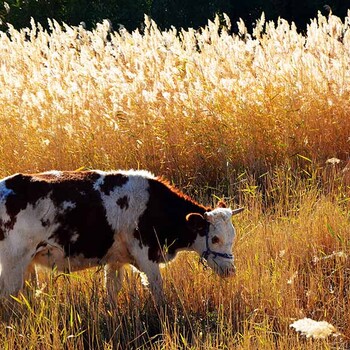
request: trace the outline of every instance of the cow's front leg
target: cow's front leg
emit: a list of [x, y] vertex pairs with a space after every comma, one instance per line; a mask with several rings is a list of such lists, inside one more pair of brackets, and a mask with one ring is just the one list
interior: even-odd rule
[[19, 291], [23, 288], [24, 281], [24, 277], [30, 262], [30, 255], [22, 254], [24, 255], [5, 256], [7, 255], [1, 257], [0, 266], [1, 266], [0, 279], [0, 296], [7, 297], [11, 295], [17, 295]]
[[144, 260], [142, 261], [138, 261], [138, 269], [146, 274], [151, 292], [153, 298], [156, 305], [160, 306], [164, 305], [165, 301], [165, 297], [163, 289], [162, 277], [160, 271], [159, 264], [156, 263], [149, 260]]
[[22, 268], [21, 267], [17, 268], [10, 268], [3, 266], [2, 267], [2, 268], [0, 280], [0, 296], [3, 297], [8, 297], [11, 295], [17, 295], [20, 290], [22, 289], [24, 280], [24, 272]]

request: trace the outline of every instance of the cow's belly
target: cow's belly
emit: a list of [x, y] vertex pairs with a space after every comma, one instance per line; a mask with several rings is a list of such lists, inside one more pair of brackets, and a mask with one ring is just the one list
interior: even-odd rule
[[48, 247], [43, 250], [37, 253], [34, 257], [32, 263], [50, 268], [56, 268], [60, 271], [77, 271], [88, 268], [100, 265], [101, 264], [101, 260], [97, 258], [86, 258], [82, 255], [67, 257], [62, 249], [54, 247]]

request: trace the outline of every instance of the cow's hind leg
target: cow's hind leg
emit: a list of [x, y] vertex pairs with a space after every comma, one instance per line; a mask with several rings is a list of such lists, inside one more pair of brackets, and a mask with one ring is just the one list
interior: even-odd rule
[[105, 285], [107, 292], [110, 297], [113, 297], [121, 290], [125, 274], [125, 269], [123, 265], [119, 264], [106, 264], [104, 269], [105, 279]]

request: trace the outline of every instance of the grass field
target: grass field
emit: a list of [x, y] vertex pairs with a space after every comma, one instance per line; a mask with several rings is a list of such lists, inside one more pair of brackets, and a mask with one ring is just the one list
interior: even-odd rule
[[[42, 272], [41, 279], [47, 286], [40, 291], [28, 284], [22, 294], [0, 305], [0, 349], [350, 349], [349, 278], [349, 174], [342, 171], [349, 157], [350, 113], [350, 17], [341, 22], [336, 16], [323, 17], [313, 20], [304, 35], [298, 34], [294, 26], [282, 20], [278, 24], [266, 23], [262, 17], [252, 34], [247, 33], [243, 23], [239, 23], [239, 35], [230, 35], [218, 20], [199, 31], [160, 31], [147, 19], [144, 33], [114, 33], [107, 42], [107, 23], [101, 24], [92, 32], [79, 28], [61, 27], [52, 21], [50, 34], [34, 23], [30, 29], [0, 34], [0, 174], [4, 176], [16, 172], [30, 172], [57, 169], [100, 168], [105, 170], [117, 168], [144, 168], [165, 176], [199, 201], [209, 205], [222, 196], [233, 206], [243, 205], [246, 210], [234, 219], [238, 234], [234, 249], [238, 270], [236, 278], [223, 280], [201, 266], [196, 255], [184, 254], [163, 270], [168, 309], [165, 319], [159, 317], [139, 279], [130, 273], [116, 305], [111, 305], [104, 294], [101, 271], [91, 270], [70, 275]], [[337, 329], [337, 335], [321, 339], [307, 338], [289, 327], [292, 322], [305, 317], [330, 323]], [[325, 162], [336, 157], [340, 162]]]

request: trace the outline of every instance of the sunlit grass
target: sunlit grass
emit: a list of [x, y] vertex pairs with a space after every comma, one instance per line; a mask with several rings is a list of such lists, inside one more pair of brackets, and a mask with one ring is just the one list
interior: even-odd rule
[[[343, 23], [336, 17], [319, 17], [310, 24], [304, 37], [293, 26], [282, 20], [276, 25], [260, 20], [252, 35], [247, 34], [243, 23], [239, 23], [240, 35], [231, 35], [215, 21], [200, 31], [161, 32], [147, 19], [145, 33], [114, 33], [107, 42], [107, 25], [101, 24], [92, 33], [79, 28], [61, 27], [53, 21], [49, 33], [33, 23], [31, 29], [0, 34], [0, 172], [2, 176], [17, 172], [31, 172], [52, 169], [103, 168], [146, 168], [167, 177], [194, 195], [197, 200], [207, 204], [213, 201], [212, 195], [225, 196], [232, 206], [240, 204], [246, 208], [242, 214], [234, 218], [238, 233], [234, 249], [238, 271], [235, 278], [222, 280], [198, 263], [198, 257], [192, 254], [183, 254], [163, 271], [167, 301], [166, 319], [161, 319], [137, 277], [130, 272], [114, 306], [104, 294], [101, 271], [91, 270], [70, 275], [42, 272], [39, 280], [47, 286], [40, 290], [29, 283], [21, 294], [0, 305], [0, 348], [7, 349], [233, 349], [306, 349], [349, 348], [350, 329], [349, 304], [349, 191], [341, 171], [349, 154], [348, 140], [350, 132], [349, 109], [349, 17]], [[307, 339], [290, 328], [290, 324], [305, 317], [330, 323], [341, 333], [337, 338]], [[342, 161], [325, 163], [331, 157], [337, 157]]]

